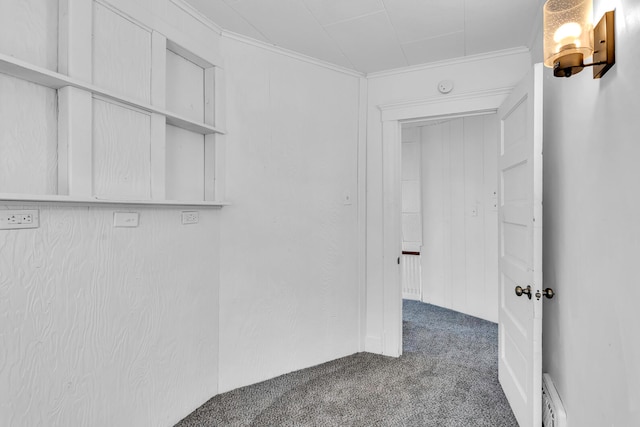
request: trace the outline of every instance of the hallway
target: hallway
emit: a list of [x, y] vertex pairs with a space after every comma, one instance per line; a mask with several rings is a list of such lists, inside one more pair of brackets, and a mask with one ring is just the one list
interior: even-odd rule
[[404, 355], [397, 359], [366, 353], [360, 353], [216, 396], [179, 423], [175, 427], [250, 426], [430, 426], [473, 427], [478, 426], [505, 427], [517, 424], [497, 379], [497, 324], [429, 304], [404, 300], [403, 308]]

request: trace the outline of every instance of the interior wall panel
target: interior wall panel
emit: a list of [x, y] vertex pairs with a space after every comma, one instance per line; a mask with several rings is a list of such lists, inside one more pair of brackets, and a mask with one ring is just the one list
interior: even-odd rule
[[443, 183], [450, 196], [450, 214], [449, 218], [451, 222], [450, 242], [451, 254], [451, 269], [449, 273], [451, 277], [450, 288], [450, 295], [452, 307], [456, 307], [458, 311], [466, 312], [467, 258], [466, 250], [467, 238], [467, 231], [465, 227], [465, 220], [468, 213], [465, 204], [465, 176], [467, 172], [464, 155], [466, 147], [464, 129], [464, 119], [450, 121], [448, 145], [449, 153], [449, 165], [450, 171], [448, 183]]
[[423, 289], [422, 296], [423, 301], [493, 321], [497, 321], [497, 210], [494, 203], [497, 184], [497, 172], [495, 160], [497, 153], [497, 123], [494, 115], [461, 118], [440, 123], [436, 122], [422, 127], [422, 195], [424, 210], [423, 218], [422, 285]]
[[0, 192], [32, 194], [57, 194], [57, 91], [5, 75], [0, 74]]
[[[465, 303], [470, 313], [492, 313], [489, 307], [491, 301], [486, 297], [487, 287], [484, 273], [486, 269], [497, 270], [497, 262], [493, 267], [487, 262], [485, 250], [485, 234], [486, 222], [492, 221], [491, 209], [484, 188], [486, 176], [484, 172], [484, 152], [492, 149], [496, 146], [485, 140], [484, 126], [487, 120], [482, 116], [464, 118], [464, 133], [465, 137], [464, 156], [465, 171], [464, 176], [464, 206], [465, 254], [466, 281], [465, 286]], [[493, 183], [497, 182], [497, 178], [493, 178]], [[497, 242], [497, 234], [493, 239]], [[498, 153], [494, 149], [493, 153]]]
[[99, 3], [94, 2], [93, 15], [93, 84], [111, 90], [117, 93], [135, 98], [150, 103], [151, 79], [151, 32]]
[[151, 119], [149, 114], [144, 113], [99, 99], [93, 99], [93, 178], [94, 194], [98, 197], [116, 199], [132, 199], [145, 200], [150, 199], [150, 157]]
[[[181, 207], [122, 205], [117, 207], [36, 203], [23, 206], [3, 202], [0, 209], [40, 209], [40, 227], [32, 230], [0, 230], [0, 425], [10, 427], [35, 426], [172, 426], [218, 392], [218, 295], [220, 280], [220, 211], [207, 208], [199, 209], [199, 224], [184, 226], [180, 220]], [[95, 82], [109, 90], [148, 102], [149, 83], [150, 29], [160, 32], [211, 63], [219, 63], [219, 33], [184, 11], [172, 0], [101, 0], [96, 5], [93, 37]], [[56, 136], [56, 92], [0, 75], [0, 192], [55, 193]], [[58, 0], [0, 0], [0, 51], [42, 67], [56, 70], [58, 47]], [[94, 109], [97, 163], [120, 157], [123, 175], [99, 174], [108, 192], [129, 169], [133, 182], [141, 182], [149, 159], [149, 148], [140, 149], [136, 144], [148, 144], [149, 125], [143, 113], [98, 101]], [[113, 228], [115, 210], [139, 212], [140, 224], [133, 228]], [[16, 140], [21, 140], [17, 151], [6, 151]], [[136, 188], [135, 199], [143, 196], [142, 188]], [[134, 21], [150, 27], [141, 28]]]
[[[555, 298], [544, 301], [543, 326], [543, 367], [551, 376], [566, 410], [570, 426], [640, 426], [640, 341], [637, 337], [640, 323], [638, 272], [638, 255], [640, 251], [640, 199], [638, 195], [640, 147], [639, 99], [636, 82], [640, 81], [640, 60], [637, 43], [640, 38], [640, 2], [633, 0], [594, 0], [594, 18], [599, 19], [604, 12], [615, 8], [616, 54], [620, 61], [599, 81], [594, 81], [589, 73], [571, 77], [570, 81], [553, 77], [548, 69], [544, 79], [544, 129], [543, 286], [555, 289]], [[542, 57], [542, 27], [534, 50]]]
[[0, 424], [10, 427], [44, 425], [49, 426], [170, 426], [187, 413], [175, 414], [185, 396], [200, 396], [205, 399], [215, 393], [217, 345], [217, 287], [219, 212], [200, 211], [200, 223], [186, 227], [180, 223], [180, 209], [134, 208], [141, 215], [138, 228], [114, 228], [112, 208], [40, 206], [40, 228], [32, 230], [0, 230], [0, 385]]
[[449, 178], [449, 160], [448, 139], [444, 139], [445, 131], [449, 132], [449, 123], [438, 126], [428, 126], [422, 127], [422, 168], [423, 232], [422, 271], [423, 301], [445, 307], [451, 306], [450, 294], [451, 290], [449, 286], [451, 265], [450, 236], [451, 231], [450, 220], [450, 194], [443, 185]]
[[2, 0], [0, 15], [0, 53], [15, 57], [41, 67], [56, 71], [58, 62], [57, 54], [58, 50], [58, 0]]
[[166, 72], [167, 79], [166, 94], [167, 110], [199, 122], [204, 122], [204, 69], [196, 64], [167, 49]]
[[169, 125], [166, 125], [166, 197], [170, 200], [204, 200], [204, 136], [200, 134]]
[[357, 352], [360, 343], [358, 268], [358, 153], [359, 79], [235, 40], [222, 38], [227, 86], [227, 194], [232, 205], [223, 209], [220, 309], [220, 390], [224, 391]]

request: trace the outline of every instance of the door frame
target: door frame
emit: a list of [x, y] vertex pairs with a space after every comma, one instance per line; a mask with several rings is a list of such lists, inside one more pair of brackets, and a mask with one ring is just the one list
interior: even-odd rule
[[421, 100], [379, 106], [382, 124], [383, 226], [383, 273], [382, 354], [397, 357], [402, 356], [402, 294], [400, 272], [398, 261], [401, 254], [401, 127], [403, 123], [461, 117], [492, 113], [497, 113], [498, 108], [514, 88], [510, 86], [490, 90], [430, 98]]

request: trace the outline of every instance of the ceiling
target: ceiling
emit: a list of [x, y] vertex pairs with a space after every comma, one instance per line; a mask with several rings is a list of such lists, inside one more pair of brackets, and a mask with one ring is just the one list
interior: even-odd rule
[[335, 64], [366, 73], [381, 71], [505, 49], [530, 46], [535, 25], [541, 25], [536, 18], [542, 5], [542, 0], [187, 0], [187, 2], [224, 29]]

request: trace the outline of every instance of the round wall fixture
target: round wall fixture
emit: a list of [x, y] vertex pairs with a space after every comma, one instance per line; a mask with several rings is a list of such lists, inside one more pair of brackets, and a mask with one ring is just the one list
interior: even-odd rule
[[454, 86], [453, 81], [449, 80], [443, 80], [438, 83], [438, 91], [443, 94], [447, 94], [451, 92], [452, 91]]

